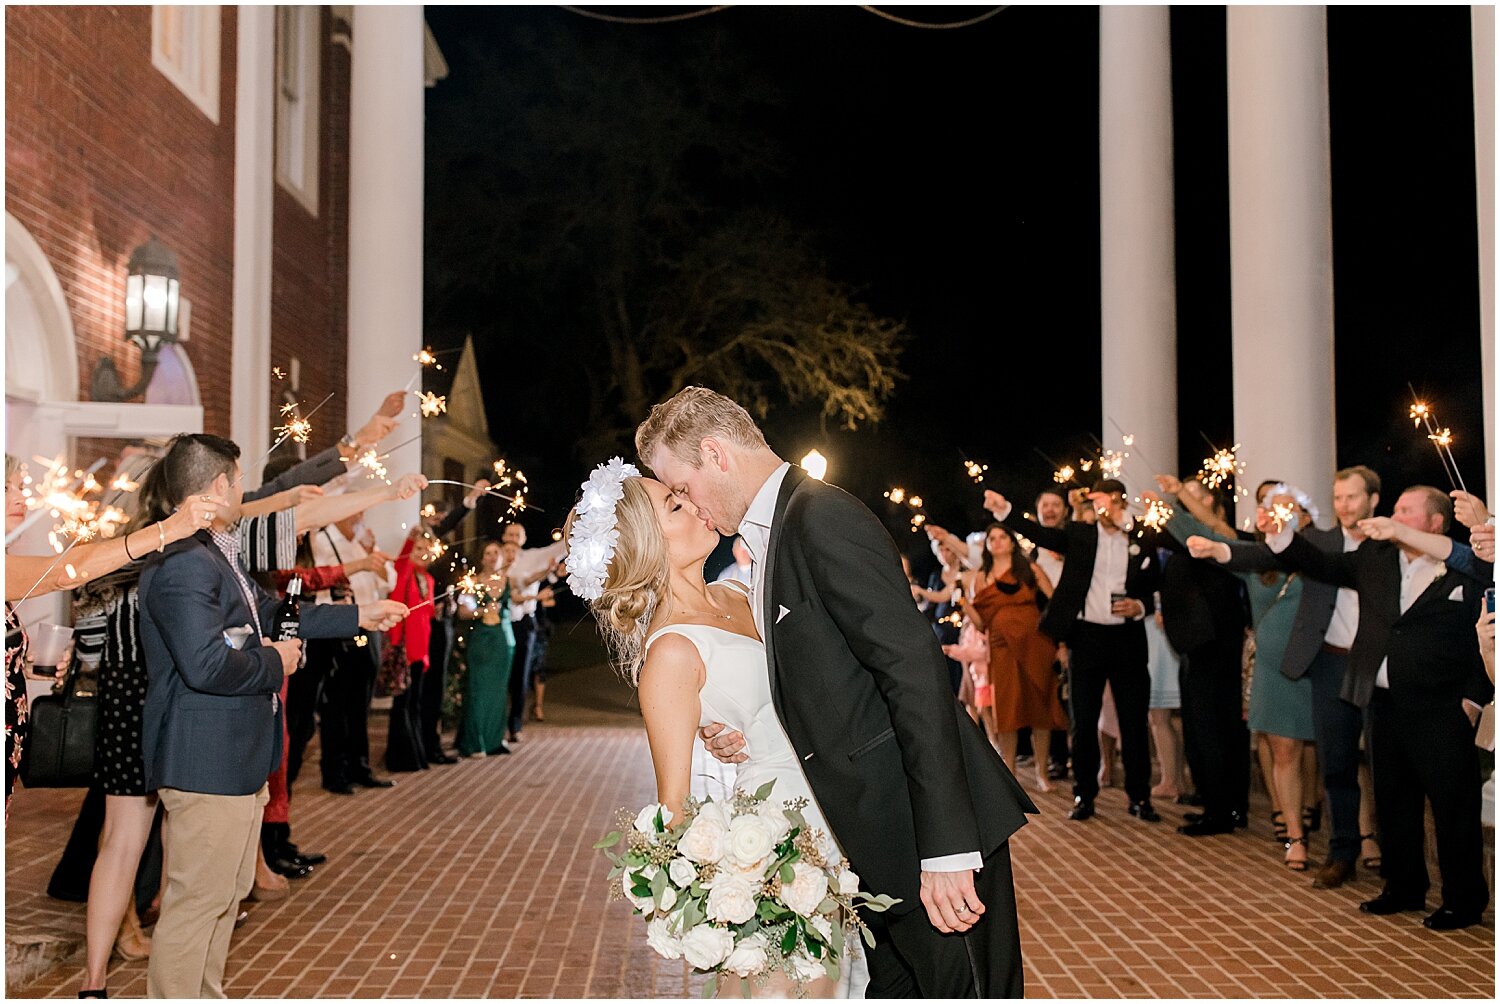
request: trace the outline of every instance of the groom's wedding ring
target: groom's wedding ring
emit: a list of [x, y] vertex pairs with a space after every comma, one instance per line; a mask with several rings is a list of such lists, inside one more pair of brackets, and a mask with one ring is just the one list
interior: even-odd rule
[[969, 909], [966, 905], [964, 905], [957, 908], [956, 913], [962, 915], [970, 912]]

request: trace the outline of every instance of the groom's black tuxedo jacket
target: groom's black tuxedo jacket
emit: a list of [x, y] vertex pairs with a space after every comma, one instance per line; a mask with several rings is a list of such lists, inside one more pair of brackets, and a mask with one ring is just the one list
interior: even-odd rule
[[[1045, 527], [1025, 517], [1013, 505], [1003, 524], [1013, 532], [1026, 537], [1041, 547], [1062, 554], [1066, 563], [1040, 624], [1041, 630], [1056, 641], [1065, 642], [1078, 622], [1092, 579], [1096, 560], [1099, 536], [1103, 531], [1095, 524], [1071, 521], [1060, 527]], [[1148, 616], [1155, 612], [1154, 593], [1160, 586], [1160, 570], [1157, 556], [1158, 534], [1137, 519], [1128, 534], [1125, 593], [1142, 601]]]
[[764, 568], [764, 632], [774, 704], [823, 812], [866, 889], [900, 898], [897, 913], [919, 908], [920, 860], [971, 851], [989, 855], [1025, 822], [1024, 813], [1037, 811], [977, 726], [954, 698], [944, 658], [928, 622], [915, 606], [894, 542], [877, 518], [853, 496], [790, 468], [779, 492]]

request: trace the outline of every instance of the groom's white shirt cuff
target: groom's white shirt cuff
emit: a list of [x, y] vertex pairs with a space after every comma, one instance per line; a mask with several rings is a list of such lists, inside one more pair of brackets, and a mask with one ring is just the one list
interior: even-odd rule
[[974, 851], [921, 860], [921, 870], [929, 872], [954, 872], [968, 870], [980, 870], [983, 866], [983, 858], [980, 852]]

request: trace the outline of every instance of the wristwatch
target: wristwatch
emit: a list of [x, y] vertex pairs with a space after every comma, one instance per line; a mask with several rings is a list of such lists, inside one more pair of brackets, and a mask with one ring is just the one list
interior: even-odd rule
[[356, 448], [358, 444], [354, 437], [346, 432], [338, 441], [338, 445], [352, 449]]

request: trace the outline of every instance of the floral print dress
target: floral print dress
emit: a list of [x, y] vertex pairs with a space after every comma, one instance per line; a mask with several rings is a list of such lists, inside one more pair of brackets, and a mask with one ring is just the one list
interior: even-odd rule
[[24, 742], [29, 726], [29, 709], [24, 671], [28, 648], [28, 639], [23, 625], [10, 603], [5, 604], [6, 629], [5, 676], [5, 810], [7, 823], [10, 801], [23, 753]]

